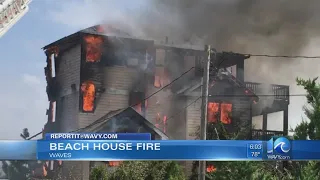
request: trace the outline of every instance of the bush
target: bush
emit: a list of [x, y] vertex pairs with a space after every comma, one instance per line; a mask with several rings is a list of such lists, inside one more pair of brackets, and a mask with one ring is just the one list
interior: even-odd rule
[[185, 179], [183, 171], [181, 167], [177, 162], [171, 161], [126, 161], [128, 162], [123, 162], [120, 166], [115, 169], [115, 171], [109, 172], [104, 168], [98, 167], [94, 167], [91, 171], [90, 179], [93, 180], [121, 180], [119, 179], [128, 180], [126, 179], [135, 180], [183, 180]]

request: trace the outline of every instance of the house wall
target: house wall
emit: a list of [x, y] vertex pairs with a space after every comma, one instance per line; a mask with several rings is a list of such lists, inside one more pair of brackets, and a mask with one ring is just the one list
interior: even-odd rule
[[[56, 78], [59, 86], [59, 90], [58, 94], [59, 97], [56, 102], [56, 121], [59, 125], [61, 132], [68, 132], [77, 128], [78, 128], [78, 110], [80, 78], [80, 72], [81, 50], [81, 45], [77, 45], [59, 55], [59, 69], [56, 69]], [[76, 89], [73, 91], [71, 87], [72, 84], [75, 84]]]
[[85, 127], [109, 112], [120, 109], [127, 108], [129, 105], [129, 94], [130, 90], [135, 82], [138, 75], [138, 70], [132, 68], [117, 66], [113, 66], [109, 67], [105, 67], [103, 71], [104, 80], [103, 84], [105, 91], [101, 95], [96, 101], [96, 108], [94, 113], [83, 113], [79, 111], [79, 123], [80, 127]]

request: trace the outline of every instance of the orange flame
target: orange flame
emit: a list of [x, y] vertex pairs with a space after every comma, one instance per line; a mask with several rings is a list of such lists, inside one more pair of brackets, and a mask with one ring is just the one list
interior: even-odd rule
[[43, 175], [45, 178], [48, 174], [47, 170], [46, 169], [45, 165], [43, 165]]
[[208, 165], [210, 166], [207, 166], [206, 170], [208, 173], [213, 172], [217, 171], [216, 170], [216, 168], [212, 165]]
[[219, 112], [219, 103], [217, 103], [209, 102], [208, 105], [208, 122], [217, 122], [217, 115]]
[[83, 111], [87, 111], [88, 112], [93, 111], [94, 107], [95, 93], [95, 86], [93, 82], [89, 81], [85, 82], [84, 82], [81, 87], [81, 90], [83, 94]]
[[101, 58], [102, 52], [102, 48], [103, 38], [101, 36], [97, 36], [89, 35], [84, 38], [84, 39], [86, 43], [86, 61], [89, 62], [99, 62]]
[[163, 121], [163, 126], [164, 124], [163, 130], [165, 134], [166, 132], [167, 118], [167, 117], [168, 116], [164, 116]]
[[116, 167], [120, 165], [121, 161], [109, 161], [109, 166], [114, 167]]
[[232, 104], [230, 104], [222, 103], [221, 106], [221, 122], [224, 124], [229, 124], [231, 123], [231, 119], [230, 114], [232, 111]]
[[161, 77], [159, 76], [155, 76], [154, 87], [159, 88], [161, 87]]

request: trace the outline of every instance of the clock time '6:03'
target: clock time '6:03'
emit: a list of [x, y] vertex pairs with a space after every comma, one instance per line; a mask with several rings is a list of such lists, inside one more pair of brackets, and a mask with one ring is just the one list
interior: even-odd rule
[[258, 150], [262, 149], [262, 144], [258, 143], [260, 144], [249, 144], [249, 148], [252, 150]]

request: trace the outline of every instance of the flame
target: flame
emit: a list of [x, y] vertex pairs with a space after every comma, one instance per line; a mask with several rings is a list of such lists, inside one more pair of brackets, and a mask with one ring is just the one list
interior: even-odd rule
[[120, 165], [121, 161], [109, 161], [109, 166], [114, 167], [116, 167]]
[[161, 80], [160, 76], [155, 75], [157, 76], [155, 76], [154, 87], [159, 88], [161, 87]]
[[83, 108], [82, 106], [83, 111], [93, 111], [94, 107], [95, 93], [95, 86], [93, 82], [89, 81], [85, 82], [84, 82], [81, 87], [81, 90], [83, 94]]
[[142, 104], [140, 102], [139, 104], [135, 106], [135, 110], [139, 113], [141, 114], [142, 112]]
[[216, 168], [212, 165], [208, 165], [210, 166], [207, 166], [206, 170], [208, 173], [213, 172], [217, 171], [216, 170]]
[[156, 67], [155, 74], [154, 85], [156, 88], [160, 88], [161, 87], [169, 81], [166, 74], [164, 67]]
[[221, 106], [221, 122], [224, 124], [229, 124], [231, 123], [231, 119], [230, 114], [232, 111], [232, 104], [222, 103]]
[[208, 105], [208, 122], [217, 122], [217, 115], [219, 112], [219, 103], [217, 103], [209, 102]]
[[46, 169], [44, 164], [42, 168], [43, 168], [43, 175], [45, 178], [48, 174], [47, 170]]
[[167, 117], [168, 116], [164, 116], [163, 121], [163, 126], [164, 124], [163, 130], [165, 134], [166, 132], [167, 118]]
[[86, 43], [86, 61], [89, 62], [99, 62], [101, 58], [102, 52], [102, 48], [103, 38], [101, 36], [97, 36], [89, 35], [84, 38], [84, 39]]

